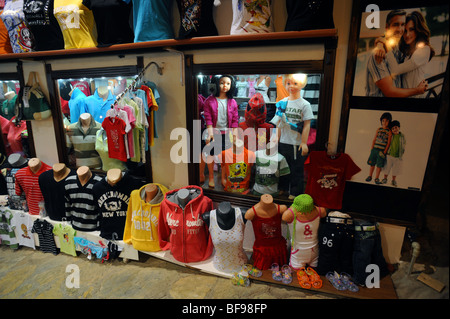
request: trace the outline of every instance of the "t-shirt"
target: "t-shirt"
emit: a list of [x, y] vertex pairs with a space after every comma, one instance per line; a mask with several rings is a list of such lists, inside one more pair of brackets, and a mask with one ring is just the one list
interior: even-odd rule
[[342, 201], [345, 188], [345, 182], [351, 179], [353, 175], [359, 172], [360, 168], [354, 163], [350, 156], [344, 153], [339, 154], [333, 158], [327, 155], [326, 151], [312, 151], [306, 160], [304, 166], [305, 170], [308, 174], [308, 177], [305, 192], [313, 198], [315, 205], [326, 208], [338, 210], [342, 208]]
[[106, 116], [107, 111], [111, 108], [115, 101], [115, 97], [109, 90], [106, 100], [99, 96], [97, 89], [94, 94], [89, 96], [84, 99], [85, 108], [86, 112], [90, 113], [94, 118], [96, 122], [102, 123]]
[[24, 154], [22, 140], [22, 136], [27, 130], [26, 121], [21, 121], [18, 126], [14, 123], [15, 117], [13, 117], [10, 121], [9, 129], [8, 132], [7, 137], [7, 141], [8, 141], [11, 153], [17, 153]]
[[117, 159], [126, 162], [127, 160], [124, 137], [126, 124], [125, 122], [117, 117], [111, 118], [113, 117], [108, 117], [103, 121], [102, 126], [107, 133], [108, 149], [109, 157]]
[[69, 225], [57, 224], [53, 229], [53, 234], [57, 236], [59, 240], [60, 246], [60, 251], [65, 253], [76, 257], [77, 256], [74, 238], [76, 234], [76, 230], [75, 230], [70, 226]]
[[95, 121], [91, 117], [91, 122], [89, 127], [85, 133], [84, 131], [80, 119], [75, 123], [71, 124], [67, 127], [67, 131], [66, 138], [67, 147], [73, 147], [74, 149], [76, 160], [76, 164], [78, 167], [83, 166], [87, 166], [90, 168], [101, 169], [101, 160], [99, 155], [95, 149], [95, 145], [96, 135], [97, 131], [101, 128], [101, 124]]
[[19, 244], [17, 239], [13, 228], [12, 227], [11, 222], [14, 217], [13, 213], [8, 210], [0, 210], [0, 241], [3, 245], [7, 245], [12, 249], [17, 249], [19, 248]]
[[1, 107], [1, 115], [5, 118], [9, 120], [13, 117], [15, 116], [15, 114], [14, 110], [17, 97], [17, 95], [14, 95], [11, 99], [11, 100], [6, 99], [2, 102]]
[[24, 12], [23, 10], [24, 2], [23, 0], [6, 1], [1, 17], [6, 28], [10, 39], [10, 43], [12, 47], [13, 53], [31, 52], [34, 48], [34, 38], [26, 22]]
[[288, 100], [288, 98], [283, 99], [276, 104], [277, 108], [283, 103], [287, 103], [286, 108], [284, 113], [285, 117], [288, 122], [281, 120], [280, 124], [276, 126], [281, 129], [281, 133], [280, 142], [283, 143], [293, 145], [301, 145], [301, 133], [298, 132], [292, 129], [289, 123], [296, 124], [300, 122], [313, 119], [314, 117], [310, 103], [301, 97], [296, 100]]
[[253, 191], [257, 193], [258, 195], [267, 194], [274, 196], [278, 195], [278, 184], [280, 176], [290, 174], [290, 170], [287, 162], [284, 156], [279, 153], [269, 156], [267, 155], [265, 150], [260, 150], [255, 153], [256, 157], [255, 168], [255, 183], [253, 187]]
[[273, 22], [271, 10], [271, 0], [249, 0], [245, 1], [239, 0], [232, 0], [233, 18], [230, 33], [231, 35], [236, 34], [259, 33], [265, 33], [274, 32]]
[[32, 218], [29, 214], [21, 213], [16, 213], [11, 221], [11, 225], [15, 232], [18, 243], [21, 246], [25, 246], [30, 248], [35, 249], [35, 244], [34, 235], [32, 234], [33, 222]]
[[39, 244], [40, 250], [47, 253], [52, 253], [57, 256], [58, 250], [54, 239], [53, 230], [53, 225], [48, 222], [49, 221], [44, 220], [36, 219], [33, 224], [32, 233], [38, 233]]
[[16, 195], [22, 195], [23, 192], [26, 198], [30, 215], [39, 215], [39, 202], [43, 201], [43, 196], [39, 186], [39, 176], [44, 172], [51, 169], [51, 167], [43, 162], [41, 162], [41, 166], [37, 172], [34, 174], [28, 166], [18, 170], [15, 176], [15, 187]]
[[76, 173], [71, 169], [68, 176], [60, 181], [56, 181], [54, 178], [54, 173], [53, 169], [51, 169], [42, 173], [39, 177], [39, 185], [44, 199], [46, 212], [51, 220], [61, 221], [63, 217], [66, 217], [65, 212], [65, 204], [64, 199], [65, 189], [64, 187], [66, 178]]
[[131, 11], [131, 3], [126, 3], [122, 0], [83, 0], [84, 5], [93, 12], [98, 34], [97, 43], [98, 41], [98, 47], [102, 47], [109, 46], [114, 44], [129, 43], [133, 42], [134, 35], [129, 22]]
[[23, 9], [27, 23], [35, 39], [35, 51], [54, 50], [59, 50], [64, 49], [64, 39], [58, 23], [53, 13], [53, 9], [54, 0], [24, 0], [24, 5]]
[[[8, 31], [1, 18], [0, 21], [0, 54], [2, 54], [13, 53], [13, 52], [10, 41]], [[0, 15], [2, 14], [3, 10], [0, 10]]]
[[125, 163], [119, 160], [115, 159], [109, 157], [108, 148], [107, 135], [105, 130], [102, 128], [97, 131], [95, 146], [96, 150], [100, 156], [102, 163], [102, 170], [107, 171], [114, 168], [118, 168], [122, 171], [126, 169]]
[[225, 179], [225, 184], [223, 180], [222, 182], [225, 191], [242, 193], [249, 189], [252, 165], [255, 163], [255, 153], [251, 151], [244, 148], [240, 154], [234, 154], [232, 148], [223, 151], [219, 156], [219, 160], [222, 165], [222, 175]]
[[177, 3], [180, 16], [180, 27], [178, 37], [180, 39], [207, 36], [214, 36], [219, 35], [213, 19], [213, 5], [214, 1], [211, 0], [207, 1], [195, 0], [193, 1], [177, 0]]
[[97, 46], [96, 36], [94, 32], [95, 28], [95, 25], [93, 13], [83, 4], [83, 0], [54, 0], [54, 15], [57, 19], [63, 35], [65, 47], [65, 49], [82, 48], [88, 48]]
[[172, 27], [172, 1], [163, 0], [122, 0], [126, 3], [130, 3], [132, 1], [133, 9], [134, 42], [140, 42], [169, 39], [173, 39], [174, 35]]

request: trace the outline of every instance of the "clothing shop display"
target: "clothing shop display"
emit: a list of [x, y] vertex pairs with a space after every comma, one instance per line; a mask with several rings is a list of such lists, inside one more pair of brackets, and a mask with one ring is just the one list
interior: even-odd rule
[[218, 158], [222, 166], [222, 184], [224, 188], [224, 191], [241, 193], [247, 191], [250, 186], [250, 182], [252, 167], [255, 162], [255, 153], [242, 147], [239, 151], [235, 151], [233, 147], [221, 152]]
[[14, 230], [11, 224], [11, 222], [14, 217], [14, 215], [8, 210], [0, 210], [0, 241], [2, 245], [6, 245], [10, 247], [10, 249], [11, 249], [15, 250], [19, 248], [19, 244]]
[[217, 36], [218, 32], [213, 19], [213, 8], [214, 0], [196, 0], [192, 1], [180, 0], [176, 0], [180, 17], [180, 26], [178, 35], [178, 39], [183, 39], [195, 37], [212, 36]]
[[[269, 88], [266, 83], [266, 77], [259, 77], [256, 83], [255, 87], [256, 93], [260, 93], [263, 96], [265, 104], [266, 103], [270, 103], [271, 101], [268, 95], [268, 92]], [[257, 82], [260, 81], [259, 83]]]
[[106, 113], [114, 102], [116, 97], [112, 94], [110, 90], [107, 91], [107, 93], [99, 93], [99, 89], [96, 89], [93, 95], [88, 96], [84, 99], [85, 109], [87, 113], [90, 113], [97, 122], [102, 123], [106, 117]]
[[133, 18], [134, 42], [140, 42], [170, 39], [174, 39], [174, 35], [172, 27], [172, 1], [160, 0], [122, 0], [126, 3], [132, 2], [133, 6]]
[[58, 237], [60, 250], [62, 252], [76, 257], [77, 256], [74, 238], [76, 234], [76, 230], [75, 230], [70, 226], [66, 224], [60, 224], [62, 223], [55, 225], [53, 228], [53, 234]]
[[344, 272], [349, 274], [353, 274], [353, 261], [352, 261], [354, 242], [354, 230], [353, 219], [350, 215], [336, 211], [329, 213], [327, 217], [325, 217], [319, 228], [319, 258], [317, 268], [316, 270], [319, 275], [325, 275], [331, 271], [335, 271], [339, 273]]
[[[204, 105], [204, 112], [205, 122], [207, 126], [211, 125], [216, 128], [217, 126], [219, 115], [219, 103], [216, 97], [211, 95], [206, 98]], [[226, 106], [226, 124], [225, 124], [227, 128], [233, 128], [238, 127], [239, 123], [238, 108], [236, 101], [233, 99], [228, 99]]]
[[167, 192], [165, 198], [161, 204], [158, 225], [158, 233], [160, 246], [161, 250], [170, 250], [174, 258], [179, 261], [187, 263], [203, 261], [209, 258], [213, 251], [213, 246], [209, 232], [201, 217], [204, 212], [213, 210], [213, 204], [212, 200], [203, 194], [203, 189], [198, 186], [192, 185]]
[[30, 168], [30, 161], [29, 166], [22, 168], [16, 172], [15, 179], [15, 189], [16, 195], [25, 195], [30, 215], [39, 215], [40, 211], [39, 202], [44, 201], [43, 196], [39, 186], [39, 176], [44, 172], [51, 169], [52, 167], [41, 161], [40, 162], [40, 166], [38, 170], [34, 173]]
[[237, 92], [236, 97], [245, 97], [249, 96], [247, 94], [248, 83], [244, 78], [241, 80], [236, 82], [236, 84]]
[[70, 98], [68, 102], [68, 104], [70, 112], [70, 124], [77, 123], [81, 114], [85, 113], [89, 113], [84, 102], [86, 96], [80, 89], [76, 87], [71, 92]]
[[271, 0], [262, 0], [264, 1], [254, 0], [245, 1], [239, 0], [232, 0], [233, 17], [231, 26], [230, 35], [238, 34], [257, 33], [265, 33], [274, 32], [271, 4]]
[[278, 75], [275, 80], [276, 88], [276, 102], [278, 102], [283, 99], [289, 96], [289, 93], [288, 93], [284, 84], [284, 79], [282, 75]]
[[97, 41], [94, 33], [95, 27], [95, 23], [93, 13], [83, 4], [83, 0], [54, 0], [54, 15], [57, 19], [64, 38], [64, 45], [65, 49], [97, 47]]
[[267, 150], [262, 150], [255, 152], [256, 159], [255, 164], [255, 182], [253, 186], [253, 194], [260, 196], [263, 194], [269, 194], [275, 197], [279, 194], [279, 190], [278, 186], [280, 177], [290, 174], [290, 169], [284, 156], [277, 152], [272, 155], [267, 154]]
[[[9, 36], [8, 31], [2, 19], [0, 18], [0, 54], [4, 54], [13, 53]], [[0, 17], [3, 11], [3, 9], [0, 9]]]
[[107, 135], [108, 149], [109, 157], [120, 160], [126, 163], [127, 157], [125, 146], [125, 141], [124, 136], [126, 132], [125, 129], [126, 125], [124, 121], [118, 117], [110, 118], [112, 117], [107, 117], [102, 124], [103, 129], [106, 131]]
[[45, 205], [45, 209], [48, 216], [51, 220], [60, 221], [66, 217], [65, 210], [65, 203], [64, 199], [65, 191], [64, 184], [65, 186], [65, 181], [69, 176], [73, 176], [76, 172], [71, 169], [68, 169], [68, 173], [65, 177], [60, 180], [55, 180], [55, 173], [53, 169], [44, 172], [40, 175], [38, 180], [39, 184], [43, 197]]
[[28, 161], [18, 153], [9, 155], [7, 161], [2, 166], [2, 175], [4, 177], [6, 184], [6, 193], [9, 197], [9, 208], [16, 210], [21, 210], [28, 213], [28, 207], [26, 199], [24, 194], [17, 196], [15, 190], [15, 176], [18, 170], [22, 168], [27, 167]]
[[35, 43], [34, 37], [29, 28], [26, 21], [24, 11], [23, 9], [24, 5], [24, 0], [6, 0], [5, 5], [1, 14], [0, 18], [2, 19], [5, 26], [8, 31], [11, 46], [14, 53], [30, 52], [34, 51]]
[[341, 209], [343, 196], [345, 188], [345, 182], [351, 179], [351, 177], [360, 171], [360, 168], [356, 165], [348, 154], [342, 153], [334, 155], [328, 155], [326, 151], [311, 151], [305, 162], [304, 168], [308, 173], [308, 178], [305, 191], [313, 197], [316, 204], [320, 206], [332, 209]]
[[17, 96], [18, 95], [13, 92], [11, 92], [9, 96], [9, 99], [8, 97], [2, 102], [0, 111], [2, 116], [8, 120], [10, 120], [15, 116], [15, 112], [14, 112]]
[[109, 157], [108, 148], [108, 140], [106, 131], [102, 127], [96, 132], [95, 149], [101, 158], [102, 166], [102, 170], [105, 171], [115, 168], [122, 170], [122, 171], [126, 169], [126, 163], [123, 162], [117, 159], [111, 158]]
[[32, 233], [33, 221], [30, 215], [22, 212], [17, 214], [17, 213], [13, 215], [11, 222], [11, 227], [15, 232], [16, 236], [19, 246], [25, 246], [34, 249], [36, 249], [35, 243], [35, 239]]
[[122, 173], [123, 176], [114, 184], [110, 181], [108, 181], [108, 176], [102, 178], [99, 182], [94, 185], [92, 190], [94, 197], [94, 201], [97, 205], [96, 210], [98, 211], [99, 223], [100, 237], [108, 239], [122, 240], [130, 197], [132, 191], [139, 188], [141, 185], [140, 181], [136, 178], [127, 173]]
[[[161, 184], [154, 183], [145, 185], [138, 189], [136, 189], [131, 192], [127, 213], [123, 236], [123, 240], [126, 244], [130, 244], [137, 250], [153, 252], [160, 251], [160, 248], [158, 232], [158, 223], [160, 215], [160, 210], [161, 204], [164, 199], [165, 195], [169, 190]], [[149, 199], [147, 193], [151, 194]], [[150, 189], [148, 193], [146, 189]]]
[[94, 200], [93, 187], [96, 183], [101, 181], [102, 178], [94, 173], [84, 185], [81, 184], [79, 176], [75, 174], [65, 179], [65, 208], [67, 220], [70, 220], [73, 228], [80, 231], [93, 231], [98, 230], [99, 222], [98, 210], [96, 209], [97, 205]]
[[334, 29], [333, 14], [333, 8], [334, 0], [286, 0], [287, 18], [285, 29], [285, 31], [299, 31], [321, 29]]
[[7, 142], [8, 140], [9, 147], [11, 154], [17, 153], [23, 155], [24, 155], [23, 139], [27, 136], [27, 128], [26, 121], [20, 121], [17, 125], [15, 122], [15, 116], [9, 122], [7, 137]]
[[95, 149], [96, 136], [97, 132], [101, 127], [100, 123], [94, 120], [91, 115], [86, 121], [89, 121], [86, 127], [81, 116], [76, 123], [71, 124], [67, 127], [66, 138], [66, 142], [68, 149], [73, 148], [76, 160], [76, 166], [87, 166], [90, 168], [100, 169], [102, 166], [101, 160], [99, 155]]
[[46, 253], [51, 253], [57, 255], [59, 252], [54, 239], [53, 230], [54, 226], [47, 221], [46, 220], [36, 219], [33, 224], [31, 232], [38, 235], [39, 242], [39, 246], [40, 250]]
[[28, 26], [32, 33], [35, 40], [35, 51], [60, 50], [64, 49], [64, 39], [59, 25], [54, 15], [54, 0], [24, 0], [23, 9]]
[[126, 3], [122, 0], [83, 0], [83, 5], [93, 12], [94, 18], [96, 25], [98, 37], [97, 38], [98, 47], [104, 47], [116, 44], [131, 43], [133, 42], [134, 34], [129, 22], [131, 11], [131, 3]]

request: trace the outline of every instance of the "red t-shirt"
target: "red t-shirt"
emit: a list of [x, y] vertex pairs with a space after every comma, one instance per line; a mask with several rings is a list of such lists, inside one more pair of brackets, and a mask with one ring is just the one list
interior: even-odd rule
[[126, 124], [123, 120], [117, 117], [106, 117], [102, 123], [102, 127], [103, 127], [107, 134], [108, 148], [108, 152], [109, 158], [113, 158], [126, 162], [127, 160], [127, 156], [125, 146], [125, 141], [124, 137]]
[[31, 170], [28, 166], [18, 170], [15, 176], [15, 189], [16, 195], [22, 195], [23, 192], [25, 195], [29, 210], [29, 214], [34, 215], [39, 215], [39, 202], [44, 200], [41, 191], [39, 184], [39, 176], [44, 172], [53, 168], [43, 162], [41, 162], [41, 166], [38, 172], [34, 173]]
[[345, 188], [345, 182], [361, 170], [353, 161], [350, 156], [344, 153], [339, 154], [334, 158], [327, 155], [326, 151], [312, 151], [305, 162], [304, 167], [308, 174], [307, 184], [304, 192], [308, 194], [313, 198], [315, 205], [332, 209], [342, 209], [342, 204], [343, 195]]

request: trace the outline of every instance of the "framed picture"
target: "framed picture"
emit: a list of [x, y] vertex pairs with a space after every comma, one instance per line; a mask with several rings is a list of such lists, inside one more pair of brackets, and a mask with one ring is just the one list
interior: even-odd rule
[[[388, 1], [354, 0], [353, 6], [338, 146], [338, 151], [347, 153], [362, 170], [347, 183], [343, 201], [343, 210], [394, 221], [415, 223], [419, 216], [424, 217], [424, 208], [429, 198], [433, 178], [436, 173], [436, 164], [448, 114], [449, 34], [449, 6], [446, 1], [434, 0], [429, 1], [411, 0]], [[389, 119], [387, 123], [382, 124], [384, 114]], [[398, 164], [393, 164], [393, 154]]]

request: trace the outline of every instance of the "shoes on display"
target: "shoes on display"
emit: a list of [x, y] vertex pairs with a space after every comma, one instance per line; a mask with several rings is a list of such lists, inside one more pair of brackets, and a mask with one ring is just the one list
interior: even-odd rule
[[312, 287], [309, 277], [306, 272], [306, 270], [304, 266], [297, 271], [297, 278], [299, 283], [302, 288], [309, 289]]
[[306, 270], [307, 275], [308, 275], [313, 288], [314, 288], [318, 289], [322, 287], [323, 283], [320, 277], [314, 269], [310, 267], [307, 267]]
[[247, 271], [249, 275], [253, 276], [254, 277], [261, 277], [262, 275], [262, 271], [259, 269], [250, 264], [246, 264], [243, 266], [243, 270]]
[[283, 265], [282, 268], [282, 282], [286, 284], [290, 284], [292, 281], [292, 271], [289, 265]]
[[340, 275], [341, 280], [348, 291], [357, 292], [359, 291], [359, 287], [353, 282], [350, 275], [344, 272], [343, 271]]
[[241, 271], [238, 273], [233, 273], [232, 277], [231, 278], [232, 283], [237, 286], [243, 286], [247, 287], [250, 285], [250, 281], [248, 275], [249, 274], [245, 271]]
[[343, 282], [340, 276], [337, 272], [333, 271], [335, 272], [328, 272], [326, 275], [326, 277], [331, 284], [332, 284], [334, 288], [341, 291], [346, 290], [346, 287]]
[[272, 278], [277, 281], [282, 281], [282, 274], [277, 263], [273, 263], [271, 267], [272, 274]]

